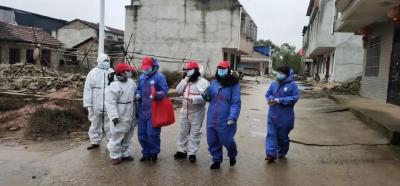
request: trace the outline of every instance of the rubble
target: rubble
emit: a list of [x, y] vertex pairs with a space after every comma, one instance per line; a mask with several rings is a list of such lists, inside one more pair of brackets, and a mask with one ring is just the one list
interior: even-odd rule
[[70, 74], [61, 72], [50, 68], [38, 66], [33, 65], [29, 64], [22, 66], [22, 64], [11, 65], [3, 64], [0, 67], [0, 91], [5, 92], [13, 92], [29, 94], [42, 95], [46, 95], [60, 91], [64, 92], [73, 90], [76, 94], [74, 95], [69, 95], [73, 98], [81, 98], [82, 96], [83, 88], [86, 77], [79, 74]]
[[347, 81], [339, 85], [332, 88], [331, 91], [332, 92], [339, 93], [343, 93], [351, 95], [358, 95], [359, 92], [361, 88], [361, 82], [362, 78], [360, 77], [358, 77], [352, 80]]
[[333, 94], [352, 95], [358, 95], [361, 88], [361, 77], [357, 77], [357, 78], [350, 80], [347, 81], [343, 83], [317, 83], [313, 82], [313, 83], [308, 82], [300, 83], [300, 86], [304, 87], [301, 92], [301, 97], [306, 99], [309, 98], [321, 98], [328, 97], [329, 94]]

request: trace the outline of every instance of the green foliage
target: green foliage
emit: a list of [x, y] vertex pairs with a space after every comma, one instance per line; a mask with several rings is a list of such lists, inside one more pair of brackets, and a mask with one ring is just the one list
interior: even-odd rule
[[258, 40], [255, 45], [258, 46], [271, 46], [273, 53], [272, 60], [273, 58], [273, 67], [275, 71], [279, 66], [285, 65], [289, 66], [293, 69], [296, 74], [299, 73], [301, 66], [301, 57], [297, 52], [296, 47], [287, 43], [285, 43], [280, 46], [279, 46], [275, 44], [270, 40]]

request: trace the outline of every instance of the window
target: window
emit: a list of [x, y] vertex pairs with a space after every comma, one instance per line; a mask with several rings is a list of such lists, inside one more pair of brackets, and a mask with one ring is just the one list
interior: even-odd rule
[[51, 66], [51, 51], [49, 50], [42, 50], [41, 57], [41, 64], [44, 66], [49, 66], [47, 67]]
[[30, 64], [34, 64], [33, 54], [33, 50], [28, 49], [26, 52], [26, 62]]
[[228, 54], [229, 53], [225, 52], [223, 54], [223, 60], [226, 61], [228, 60]]
[[107, 36], [107, 39], [111, 40], [115, 39], [111, 36]]
[[9, 64], [15, 64], [19, 62], [20, 62], [20, 49], [12, 48], [10, 48], [9, 51]]
[[377, 37], [369, 40], [367, 44], [367, 53], [365, 69], [365, 76], [378, 76], [379, 74], [380, 59], [381, 51], [381, 37]]

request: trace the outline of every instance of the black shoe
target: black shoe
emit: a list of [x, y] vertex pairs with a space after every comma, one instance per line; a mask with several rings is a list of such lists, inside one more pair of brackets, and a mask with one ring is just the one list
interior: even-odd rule
[[267, 164], [270, 164], [275, 162], [276, 158], [275, 158], [271, 156], [267, 155], [268, 156], [264, 159], [267, 161]]
[[100, 145], [96, 144], [91, 144], [87, 147], [87, 151], [88, 150], [96, 149], [100, 147]]
[[140, 163], [141, 162], [149, 161], [151, 159], [147, 157], [143, 157], [140, 159]]
[[177, 151], [179, 152], [176, 152], [175, 156], [174, 154], [174, 159], [178, 160], [185, 159], [186, 159], [187, 155], [188, 154], [184, 153]]
[[153, 162], [157, 162], [158, 157], [156, 156], [154, 156], [149, 159]]
[[234, 166], [236, 163], [237, 162], [235, 158], [230, 158], [230, 166]]
[[196, 161], [196, 155], [189, 155], [189, 160], [191, 163], [195, 163]]
[[127, 156], [129, 157], [124, 157], [120, 159], [123, 161], [128, 161], [129, 162], [134, 161], [134, 158], [131, 156]]
[[220, 162], [214, 162], [210, 167], [211, 171], [212, 170], [220, 169]]

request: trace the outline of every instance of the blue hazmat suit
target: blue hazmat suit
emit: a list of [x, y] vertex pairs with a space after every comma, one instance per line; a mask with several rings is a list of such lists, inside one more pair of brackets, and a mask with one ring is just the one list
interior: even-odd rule
[[[236, 158], [238, 153], [236, 143], [234, 137], [238, 128], [236, 123], [239, 117], [241, 106], [240, 86], [238, 82], [234, 85], [225, 87], [218, 82], [217, 80], [213, 80], [210, 86], [207, 91], [206, 96], [207, 101], [210, 101], [207, 114], [207, 140], [209, 148], [209, 151], [212, 156], [212, 161], [221, 163], [223, 159], [223, 146], [227, 149], [229, 158]], [[231, 125], [227, 125], [229, 120], [235, 121], [235, 123]]]
[[143, 74], [139, 77], [138, 87], [136, 95], [140, 95], [139, 104], [138, 116], [139, 120], [138, 129], [138, 138], [142, 148], [142, 154], [144, 158], [156, 157], [160, 152], [160, 138], [161, 128], [153, 128], [152, 125], [151, 102], [151, 84], [153, 81], [157, 92], [157, 95], [152, 99], [160, 100], [167, 96], [169, 89], [164, 75], [158, 72], [159, 66], [157, 61], [153, 58], [155, 64], [153, 67], [153, 71], [147, 75]]
[[289, 134], [294, 127], [295, 116], [294, 111], [294, 107], [300, 97], [300, 93], [297, 85], [294, 80], [293, 73], [291, 70], [290, 76], [286, 78], [283, 82], [274, 81], [270, 86], [266, 94], [266, 99], [269, 100], [277, 99], [279, 100], [278, 104], [270, 106], [268, 116], [268, 128], [267, 135], [265, 143], [266, 155], [275, 158], [284, 157], [288, 153], [290, 140], [289, 138]]

